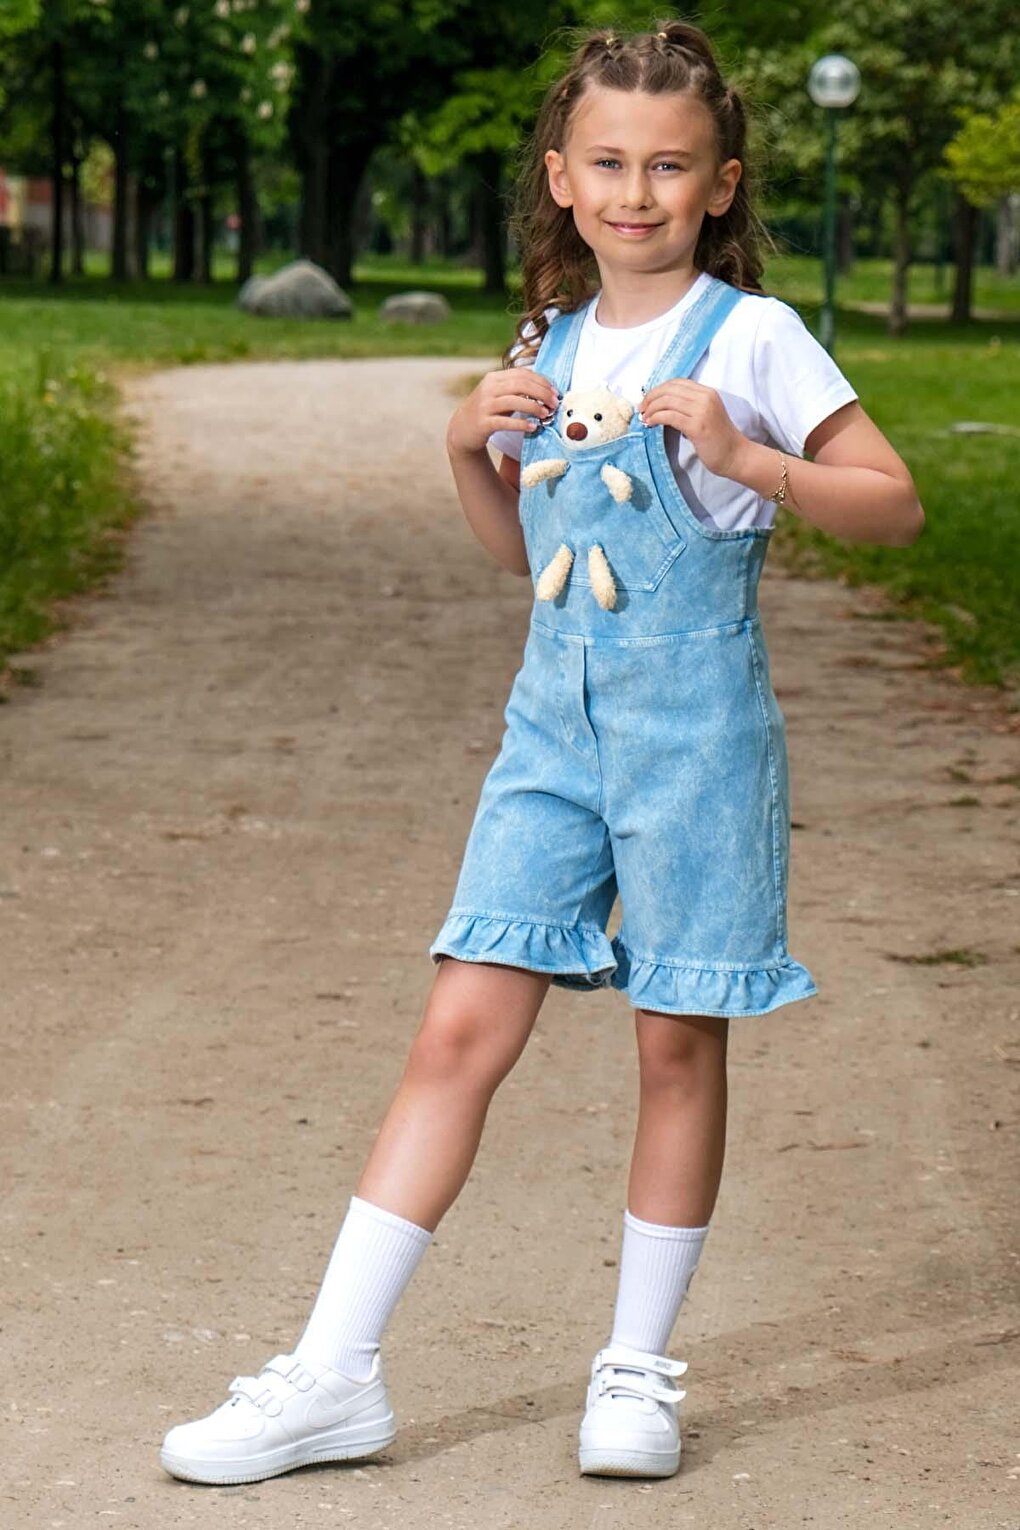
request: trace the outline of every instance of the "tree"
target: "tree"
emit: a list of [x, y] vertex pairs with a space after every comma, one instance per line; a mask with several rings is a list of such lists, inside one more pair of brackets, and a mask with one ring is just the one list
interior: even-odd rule
[[[1020, 190], [1020, 91], [1019, 87], [1011, 98], [995, 113], [962, 110], [957, 113], [961, 125], [956, 135], [945, 147], [945, 178], [953, 183], [958, 197], [971, 209], [1000, 205], [1000, 269], [1010, 270], [1012, 263], [1012, 195]], [[969, 290], [969, 270], [965, 289], [958, 280], [957, 290]], [[972, 238], [967, 245], [967, 253], [972, 247]], [[974, 220], [974, 212], [968, 212], [969, 219]]]
[[[781, 53], [753, 49], [744, 61], [745, 75], [767, 94], [775, 121], [775, 139], [800, 174], [820, 177], [823, 149], [820, 113], [807, 96], [805, 86], [811, 63], [824, 52], [848, 53], [861, 71], [862, 85], [857, 101], [842, 115], [840, 173], [842, 181], [890, 199], [893, 213], [893, 280], [888, 324], [891, 333], [902, 333], [906, 326], [907, 275], [912, 259], [912, 224], [954, 129], [956, 110], [967, 104], [992, 111], [1014, 85], [1020, 47], [1008, 0], [976, 0], [967, 8], [965, 24], [952, 0], [833, 0], [827, 21], [803, 45]], [[965, 266], [973, 235], [966, 228], [958, 242], [958, 303], [953, 316], [969, 317], [969, 267]], [[961, 287], [960, 272], [967, 268], [967, 282]]]

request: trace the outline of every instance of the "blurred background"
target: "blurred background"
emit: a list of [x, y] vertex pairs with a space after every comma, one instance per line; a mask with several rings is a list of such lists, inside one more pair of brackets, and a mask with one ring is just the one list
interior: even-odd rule
[[[946, 637], [944, 661], [972, 679], [1008, 684], [1020, 659], [1016, 610], [1017, 336], [1020, 331], [1020, 57], [1014, 7], [999, 0], [793, 0], [754, 0], [654, 12], [638, 6], [458, 0], [190, 0], [0, 0], [0, 471], [0, 659], [49, 630], [53, 598], [86, 584], [117, 558], [116, 528], [133, 514], [133, 494], [120, 469], [129, 450], [113, 407], [118, 368], [250, 357], [416, 353], [497, 357], [512, 336], [520, 301], [516, 251], [507, 219], [518, 153], [547, 83], [564, 66], [577, 27], [645, 28], [672, 14], [704, 26], [751, 112], [750, 174], [772, 242], [764, 287], [794, 305], [830, 348], [917, 477], [930, 522], [910, 552], [837, 543], [787, 518], [781, 536], [802, 568], [884, 582], [906, 608], [938, 622]], [[298, 258], [315, 261], [342, 289], [344, 321], [258, 317], [237, 305], [239, 287]], [[813, 64], [833, 52], [850, 59], [861, 77], [855, 100], [840, 110], [818, 105], [807, 87]], [[444, 300], [399, 323], [382, 305], [411, 288]]]

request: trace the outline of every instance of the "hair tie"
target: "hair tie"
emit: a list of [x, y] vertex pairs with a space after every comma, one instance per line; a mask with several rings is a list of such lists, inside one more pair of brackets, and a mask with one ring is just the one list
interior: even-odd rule
[[617, 40], [615, 36], [611, 34], [611, 35], [605, 38], [604, 41], [607, 48], [613, 46]]
[[658, 37], [668, 41], [668, 35], [664, 31], [660, 31], [655, 35]]

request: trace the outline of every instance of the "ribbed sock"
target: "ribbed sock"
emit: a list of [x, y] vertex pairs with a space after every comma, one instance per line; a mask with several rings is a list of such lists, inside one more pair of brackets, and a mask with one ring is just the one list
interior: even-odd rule
[[322, 1363], [356, 1379], [366, 1379], [387, 1322], [433, 1236], [431, 1231], [353, 1194], [311, 1314], [294, 1352], [301, 1361]]
[[636, 1217], [625, 1208], [618, 1288], [611, 1342], [659, 1355], [664, 1354], [681, 1306], [698, 1263], [708, 1226], [688, 1228], [651, 1223]]

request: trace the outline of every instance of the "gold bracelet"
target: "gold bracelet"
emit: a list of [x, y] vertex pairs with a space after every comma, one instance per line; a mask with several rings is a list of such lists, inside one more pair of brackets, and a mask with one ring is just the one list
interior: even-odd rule
[[782, 466], [782, 477], [781, 482], [777, 490], [769, 497], [778, 506], [784, 506], [787, 489], [787, 463], [785, 457], [781, 452], [779, 453]]

